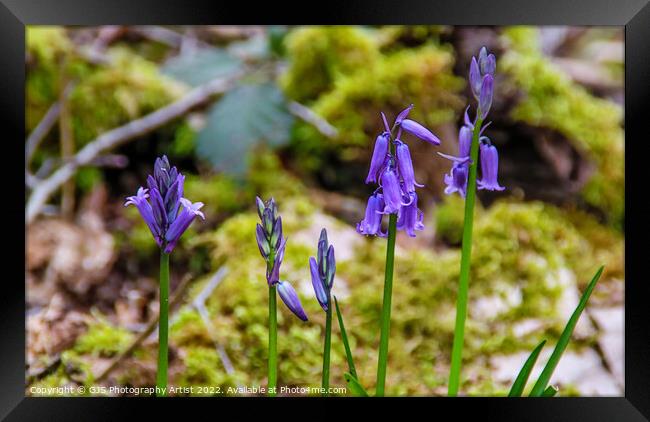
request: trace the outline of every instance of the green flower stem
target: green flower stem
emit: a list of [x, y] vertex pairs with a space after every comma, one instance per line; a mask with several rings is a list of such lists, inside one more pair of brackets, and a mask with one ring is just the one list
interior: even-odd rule
[[322, 388], [324, 389], [323, 396], [328, 396], [329, 384], [330, 360], [331, 332], [331, 326], [332, 314], [331, 299], [328, 294], [328, 302], [329, 306], [326, 312], [326, 319], [325, 336], [324, 345], [323, 360], [322, 383]]
[[477, 116], [473, 132], [470, 154], [471, 160], [469, 170], [465, 205], [460, 274], [455, 326], [448, 391], [448, 396], [456, 396], [458, 392], [460, 381], [460, 375], [464, 337], [465, 322], [467, 314], [468, 292], [471, 256], [474, 208], [476, 193], [476, 184], [479, 142], [479, 135], [482, 123], [482, 119]]
[[390, 326], [390, 321], [394, 259], [394, 255], [396, 232], [397, 214], [390, 214], [389, 219], [387, 249], [383, 303], [381, 319], [381, 332], [378, 362], [376, 392], [376, 396], [383, 397], [384, 393], [388, 352], [388, 346]]
[[268, 368], [268, 380], [269, 396], [273, 397], [276, 395], [277, 379], [277, 297], [276, 292], [277, 288], [274, 286], [269, 286], [269, 345]]
[[159, 320], [159, 345], [158, 362], [156, 382], [156, 395], [160, 397], [166, 396], [168, 359], [168, 331], [169, 295], [169, 255], [161, 249], [160, 262], [160, 297]]

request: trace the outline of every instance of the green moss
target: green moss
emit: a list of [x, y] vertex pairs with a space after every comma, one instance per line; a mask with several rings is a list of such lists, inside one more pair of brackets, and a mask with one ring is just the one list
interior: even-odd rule
[[398, 113], [409, 103], [416, 104], [410, 116], [430, 127], [453, 120], [463, 104], [458, 94], [464, 83], [462, 79], [453, 75], [453, 55], [448, 48], [426, 43], [419, 48], [398, 50], [381, 55], [374, 65], [365, 65], [348, 75], [341, 75], [337, 78], [333, 89], [320, 95], [312, 107], [314, 111], [336, 127], [341, 135], [335, 139], [326, 139], [311, 126], [303, 123], [296, 126], [291, 150], [297, 157], [296, 162], [299, 167], [311, 171], [324, 168], [331, 162], [366, 162], [368, 153], [367, 148], [370, 140], [383, 130], [378, 111], [384, 111], [389, 117]]
[[353, 73], [360, 67], [371, 66], [378, 59], [379, 53], [375, 42], [368, 32], [358, 27], [344, 26], [325, 26], [323, 27], [303, 27], [290, 32], [285, 39], [286, 51], [289, 62], [289, 66], [281, 81], [286, 94], [291, 98], [300, 101], [311, 100], [328, 91], [333, 87], [335, 80], [338, 76]]
[[515, 27], [504, 30], [504, 42], [506, 46], [506, 53], [499, 60], [500, 69], [510, 77], [516, 88], [523, 91], [525, 98], [513, 109], [512, 118], [534, 126], [550, 128], [557, 131], [568, 139], [574, 146], [588, 155], [595, 163], [597, 170], [585, 187], [582, 193], [586, 202], [603, 210], [608, 216], [611, 223], [618, 228], [622, 227], [624, 215], [624, 142], [622, 125], [622, 109], [614, 103], [595, 97], [573, 81], [546, 58], [542, 54], [537, 41], [538, 33], [536, 29], [525, 27]]
[[[460, 245], [461, 241], [464, 221], [464, 215], [465, 201], [459, 195], [445, 195], [442, 202], [438, 204], [435, 210], [434, 219], [436, 230], [436, 237], [451, 245]], [[482, 212], [481, 204], [477, 202], [475, 210], [476, 215]]]
[[417, 106], [412, 112], [412, 117], [427, 125], [431, 126], [452, 120], [455, 116], [455, 110], [462, 107], [461, 99], [455, 94], [462, 88], [464, 81], [452, 74], [453, 56], [448, 49], [433, 45], [426, 45], [416, 49], [402, 50], [382, 57], [375, 66], [365, 66], [358, 69], [355, 73], [338, 79], [334, 90], [320, 97], [314, 105], [314, 111], [321, 115], [345, 134], [346, 143], [365, 145], [368, 141], [368, 135], [364, 132], [368, 121], [378, 121], [377, 114], [379, 110], [396, 111], [402, 110], [405, 104], [413, 103]]
[[30, 64], [27, 69], [26, 80], [26, 122], [27, 130], [31, 131], [41, 119], [51, 104], [57, 100], [61, 89], [61, 79], [60, 74], [66, 58], [72, 52], [72, 45], [63, 27], [45, 26], [26, 26], [26, 48]]
[[77, 354], [85, 354], [97, 357], [110, 357], [120, 352], [130, 345], [133, 340], [133, 333], [121, 327], [111, 325], [105, 321], [97, 321], [89, 326], [88, 331], [77, 339], [76, 343], [73, 349]]
[[160, 108], [179, 97], [184, 90], [178, 83], [160, 74], [155, 64], [147, 61], [123, 48], [113, 48], [107, 53], [111, 62], [107, 67], [100, 68], [80, 81], [71, 93], [69, 101], [73, 120], [74, 138], [79, 145], [83, 145], [100, 134]]

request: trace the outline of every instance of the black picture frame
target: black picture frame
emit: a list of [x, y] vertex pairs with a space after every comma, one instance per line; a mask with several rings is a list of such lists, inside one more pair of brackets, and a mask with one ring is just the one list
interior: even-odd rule
[[[643, 201], [648, 177], [643, 172], [650, 135], [644, 134], [650, 110], [650, 6], [647, 0], [548, 0], [523, 3], [516, 0], [494, 0], [490, 2], [415, 0], [389, 2], [385, 0], [286, 4], [253, 2], [237, 3], [194, 0], [177, 1], [169, 0], [0, 0], [0, 27], [2, 50], [0, 110], [4, 132], [1, 182], [6, 204], [2, 217], [3, 245], [0, 301], [0, 416], [12, 421], [37, 420], [115, 420], [119, 418], [151, 417], [153, 410], [165, 412], [187, 405], [186, 400], [191, 400], [192, 416], [201, 408], [209, 418], [227, 417], [223, 409], [264, 417], [270, 413], [276, 417], [311, 418], [322, 403], [311, 403], [315, 398], [257, 400], [261, 405], [250, 406], [246, 398], [222, 398], [218, 403], [208, 399], [175, 399], [43, 398], [25, 397], [24, 380], [25, 309], [24, 272], [20, 266], [24, 259], [24, 207], [13, 199], [25, 194], [19, 157], [23, 153], [25, 98], [25, 24], [85, 25], [114, 24], [269, 24], [274, 23], [291, 24], [416, 24], [493, 25], [521, 24], [542, 25], [612, 25], [625, 27], [625, 102], [626, 174], [625, 197], [626, 208], [625, 395], [620, 398], [440, 398], [334, 399], [316, 412], [342, 412], [341, 401], [366, 410], [381, 410], [384, 406], [410, 412], [420, 412], [428, 418], [475, 415], [483, 420], [512, 421], [641, 421], [650, 419], [650, 305], [650, 285], [644, 270], [645, 235], [648, 231], [648, 208]], [[399, 408], [389, 404], [390, 400], [400, 400]], [[306, 403], [305, 410], [294, 409]]]

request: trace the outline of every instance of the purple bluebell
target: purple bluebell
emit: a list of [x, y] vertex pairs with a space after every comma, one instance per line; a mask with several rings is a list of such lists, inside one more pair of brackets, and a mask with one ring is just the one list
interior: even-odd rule
[[[468, 181], [469, 167], [472, 163], [470, 153], [475, 126], [477, 121], [486, 119], [491, 107], [494, 91], [494, 78], [496, 70], [496, 58], [483, 47], [480, 51], [477, 59], [473, 57], [470, 66], [469, 77], [471, 89], [478, 102], [477, 114], [473, 122], [469, 117], [469, 106], [465, 109], [464, 118], [464, 123], [459, 132], [459, 157], [439, 153], [440, 155], [453, 161], [452, 167], [449, 173], [444, 176], [444, 181], [446, 185], [445, 193], [450, 194], [458, 192], [462, 197], [466, 197]], [[479, 128], [478, 139], [480, 151], [480, 157], [482, 178], [476, 182], [478, 189], [495, 190], [501, 190], [506, 189], [497, 182], [498, 162], [498, 154], [496, 148], [492, 146], [488, 138], [482, 135], [484, 130], [491, 124], [488, 122]]]
[[[386, 237], [387, 233], [382, 231], [381, 227], [383, 214], [393, 214], [402, 215], [401, 210], [409, 208], [407, 212], [412, 213], [411, 209], [415, 206], [417, 220], [417, 204], [413, 205], [414, 199], [417, 203], [416, 187], [423, 187], [416, 180], [410, 150], [407, 144], [401, 140], [401, 136], [404, 131], [434, 145], [439, 145], [440, 141], [431, 131], [416, 121], [407, 118], [413, 107], [412, 103], [400, 112], [396, 117], [391, 127], [384, 113], [380, 113], [385, 130], [376, 140], [366, 184], [371, 182], [378, 183], [380, 187], [368, 198], [364, 219], [357, 224], [357, 232], [364, 235]], [[406, 223], [399, 225], [410, 233], [415, 229], [416, 223]], [[332, 282], [333, 274], [327, 278]], [[323, 266], [324, 258], [318, 263]], [[323, 275], [323, 267], [319, 273]], [[395, 128], [397, 133], [393, 135]], [[334, 258], [332, 250], [332, 262]]]
[[387, 234], [381, 231], [382, 215], [385, 206], [382, 193], [375, 193], [368, 198], [365, 214], [365, 218], [357, 224], [356, 229], [358, 233], [365, 235], [385, 237]]
[[381, 169], [385, 162], [388, 153], [390, 136], [388, 132], [384, 132], [377, 137], [375, 143], [369, 171], [368, 175], [365, 181], [366, 184], [373, 183], [377, 183], [377, 175]]
[[470, 64], [469, 79], [470, 85], [473, 95], [477, 98], [479, 98], [482, 79], [479, 66], [477, 60], [473, 56]]
[[205, 219], [204, 214], [199, 210], [204, 204], [200, 202], [192, 203], [188, 200], [184, 198], [180, 198], [180, 202], [182, 207], [178, 215], [171, 224], [165, 234], [166, 245], [164, 250], [166, 254], [171, 252], [181, 236], [197, 216], [199, 216], [203, 219]]
[[398, 139], [395, 142], [396, 156], [398, 168], [400, 174], [404, 183], [407, 193], [414, 192], [415, 190], [415, 186], [420, 187], [424, 186], [416, 182], [410, 153], [408, 145]]
[[486, 47], [482, 47], [479, 53], [478, 65], [479, 65], [480, 72], [482, 75], [489, 74], [494, 76], [496, 69], [496, 59], [493, 53], [488, 54]]
[[381, 187], [383, 191], [384, 207], [383, 213], [388, 214], [397, 213], [401, 207], [402, 201], [402, 193], [397, 173], [391, 165], [387, 165], [381, 175]]
[[500, 186], [497, 180], [498, 168], [498, 150], [493, 146], [486, 142], [480, 144], [481, 179], [477, 181], [478, 189], [482, 189], [494, 191], [501, 191], [505, 189], [505, 187]]
[[276, 285], [278, 293], [285, 304], [297, 317], [303, 321], [308, 321], [307, 316], [302, 306], [298, 296], [295, 290], [291, 284], [287, 281], [278, 281]]
[[480, 95], [479, 100], [479, 109], [482, 119], [486, 118], [491, 106], [493, 97], [493, 79], [492, 75], [486, 74], [483, 78], [482, 82]]
[[276, 286], [281, 298], [288, 308], [297, 316], [304, 321], [307, 321], [307, 317], [300, 303], [300, 301], [295, 291], [289, 282], [280, 280], [280, 270], [284, 257], [287, 239], [283, 236], [282, 219], [278, 214], [277, 206], [273, 197], [266, 203], [258, 197], [256, 199], [256, 206], [260, 222], [256, 226], [256, 241], [261, 254], [267, 263], [266, 278], [269, 286]]
[[407, 132], [421, 139], [434, 145], [440, 145], [440, 140], [428, 129], [423, 126], [419, 123], [409, 119], [405, 119], [401, 122], [400, 127]]
[[333, 245], [328, 245], [326, 229], [322, 228], [321, 235], [318, 243], [317, 258], [310, 257], [309, 262], [312, 283], [317, 299], [323, 310], [327, 311], [330, 305], [330, 292], [333, 285], [336, 268]]
[[397, 229], [405, 231], [410, 237], [415, 237], [415, 230], [420, 231], [424, 229], [423, 220], [423, 215], [422, 211], [418, 209], [418, 200], [416, 192], [410, 192], [411, 199], [410, 204], [401, 208], [400, 211], [397, 222]]
[[457, 191], [464, 199], [466, 195], [468, 176], [469, 163], [454, 163], [450, 172], [444, 176], [444, 181], [447, 186], [445, 189], [445, 194], [451, 194]]
[[124, 205], [135, 205], [149, 228], [157, 244], [166, 253], [171, 253], [181, 236], [197, 216], [206, 219], [200, 208], [204, 205], [200, 202], [192, 203], [183, 196], [184, 176], [174, 167], [170, 167], [167, 156], [155, 159], [153, 175], [147, 177], [148, 190], [140, 186], [135, 196], [128, 197]]

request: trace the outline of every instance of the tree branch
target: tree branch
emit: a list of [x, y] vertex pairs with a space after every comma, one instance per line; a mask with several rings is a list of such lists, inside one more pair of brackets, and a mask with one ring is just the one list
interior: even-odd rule
[[26, 224], [31, 223], [38, 214], [50, 196], [75, 174], [78, 168], [88, 164], [101, 153], [118, 146], [152, 131], [175, 119], [179, 118], [198, 105], [203, 103], [215, 95], [224, 93], [233, 86], [235, 81], [244, 73], [240, 72], [228, 78], [221, 78], [213, 80], [192, 90], [180, 99], [164, 107], [141, 118], [132, 121], [127, 124], [104, 133], [86, 145], [68, 162], [52, 174], [49, 178], [37, 183], [34, 188], [27, 203], [25, 215]]

